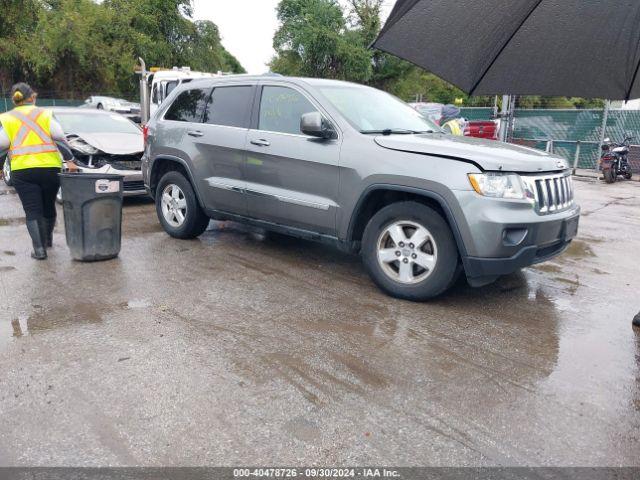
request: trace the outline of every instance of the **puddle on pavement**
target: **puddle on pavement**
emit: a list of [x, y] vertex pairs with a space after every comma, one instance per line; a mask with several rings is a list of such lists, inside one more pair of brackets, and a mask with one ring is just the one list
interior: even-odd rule
[[545, 263], [543, 264], [539, 264], [531, 267], [531, 269], [542, 272], [549, 273], [561, 273], [563, 272], [563, 268], [557, 265], [549, 263]]
[[563, 254], [563, 256], [572, 257], [570, 258], [578, 259], [592, 257], [596, 256], [588, 242], [581, 240], [574, 240], [571, 244]]
[[321, 430], [317, 423], [300, 416], [291, 420], [284, 425], [284, 430], [299, 440], [308, 443], [313, 444], [318, 443], [321, 436]]
[[103, 320], [102, 316], [109, 311], [110, 307], [106, 305], [97, 303], [81, 303], [64, 305], [47, 308], [34, 304], [32, 313], [21, 315], [9, 321], [0, 321], [0, 346], [14, 338], [19, 338], [29, 335], [74, 325], [98, 324]]
[[570, 295], [575, 295], [579, 287], [583, 286], [582, 285], [579, 280], [579, 276], [574, 279], [570, 279], [562, 277], [554, 277], [554, 280], [568, 286], [567, 290]]
[[262, 356], [262, 365], [252, 365], [252, 371], [258, 368], [264, 370], [263, 377], [280, 379], [294, 388], [309, 402], [317, 406], [323, 406], [348, 394], [366, 395], [371, 389], [378, 389], [385, 388], [389, 383], [387, 377], [377, 371], [363, 360], [350, 354], [334, 353], [329, 356], [333, 361], [327, 364], [325, 359], [317, 364], [312, 357], [303, 358], [293, 355], [282, 353], [270, 353]]
[[125, 226], [127, 235], [132, 236], [144, 235], [156, 233], [164, 233], [162, 226], [156, 221], [150, 223], [142, 224], [137, 223], [133, 225], [126, 223]]
[[231, 235], [244, 237], [258, 241], [263, 241], [267, 238], [267, 234], [264, 230], [250, 226], [229, 221], [214, 221], [212, 220], [204, 234], [199, 237], [206, 245], [211, 245], [220, 240], [222, 235]]
[[150, 302], [148, 300], [142, 299], [134, 299], [122, 304], [121, 303], [121, 307], [129, 309], [144, 309], [148, 308], [152, 306]]

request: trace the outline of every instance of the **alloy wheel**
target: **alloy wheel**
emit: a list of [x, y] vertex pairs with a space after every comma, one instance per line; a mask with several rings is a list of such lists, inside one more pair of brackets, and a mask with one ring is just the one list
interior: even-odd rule
[[162, 192], [161, 203], [162, 211], [164, 218], [171, 227], [179, 228], [184, 224], [187, 213], [187, 202], [183, 191], [176, 184], [168, 184]]
[[427, 228], [415, 222], [402, 220], [394, 223], [384, 228], [377, 241], [377, 259], [382, 270], [388, 277], [397, 282], [410, 285], [422, 282], [432, 274], [437, 262], [437, 246], [434, 238]]

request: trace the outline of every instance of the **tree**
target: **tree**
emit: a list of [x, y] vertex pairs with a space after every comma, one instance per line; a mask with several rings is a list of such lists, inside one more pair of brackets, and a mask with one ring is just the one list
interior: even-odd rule
[[362, 81], [366, 81], [371, 73], [370, 56], [357, 35], [347, 30], [346, 19], [337, 0], [282, 0], [277, 7], [277, 14], [280, 25], [274, 37], [274, 47], [276, 54], [270, 65], [273, 71], [285, 74]]
[[238, 60], [226, 50], [222, 44], [217, 26], [211, 22], [192, 22], [192, 0], [105, 0], [101, 3], [91, 0], [4, 0], [0, 19], [0, 80], [5, 91], [15, 81], [28, 81], [41, 92], [54, 91], [59, 95], [68, 93], [77, 96], [93, 93], [135, 96], [137, 91], [137, 78], [133, 71], [137, 59], [140, 55], [151, 65], [164, 66], [189, 65], [198, 70], [244, 72]]
[[6, 91], [15, 78], [27, 78], [29, 69], [28, 64], [23, 54], [24, 50], [29, 47], [31, 37], [36, 28], [36, 23], [32, 20], [38, 18], [43, 6], [36, 0], [4, 0], [2, 3], [0, 19], [0, 86]]

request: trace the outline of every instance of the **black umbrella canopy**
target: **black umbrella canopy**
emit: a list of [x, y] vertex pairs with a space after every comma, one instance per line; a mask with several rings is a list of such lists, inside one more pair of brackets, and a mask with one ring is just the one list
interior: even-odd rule
[[405, 59], [447, 80], [471, 95], [506, 94], [558, 96], [577, 96], [590, 98], [627, 99], [640, 97], [640, 0], [398, 0], [374, 47]]

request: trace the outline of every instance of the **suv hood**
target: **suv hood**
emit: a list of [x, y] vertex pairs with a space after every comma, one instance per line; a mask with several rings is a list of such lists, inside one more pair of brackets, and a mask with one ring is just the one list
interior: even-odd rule
[[467, 137], [458, 137], [439, 134], [377, 136], [374, 141], [381, 147], [393, 150], [414, 153], [458, 158], [462, 160], [468, 160], [477, 164], [484, 170], [490, 171], [531, 172], [542, 172], [562, 170], [568, 168], [567, 161], [561, 157], [531, 148], [489, 140]]

